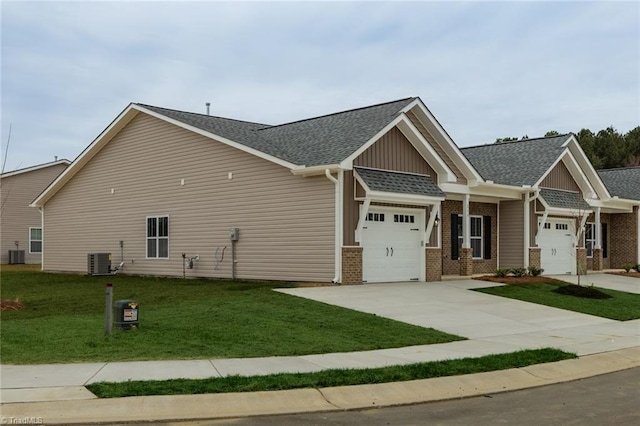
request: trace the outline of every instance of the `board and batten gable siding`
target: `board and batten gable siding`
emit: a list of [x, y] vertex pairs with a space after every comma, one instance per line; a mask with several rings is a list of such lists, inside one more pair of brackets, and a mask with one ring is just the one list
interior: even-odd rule
[[515, 200], [513, 201], [501, 201], [499, 205], [499, 248], [499, 268], [512, 268], [523, 267], [525, 263], [524, 252], [524, 200]]
[[[394, 127], [366, 150], [353, 161], [354, 166], [367, 167], [388, 170], [424, 174], [432, 176], [433, 180], [437, 182], [437, 177], [434, 171], [398, 128]], [[354, 200], [354, 176], [353, 171], [344, 171], [344, 189], [343, 193], [344, 199], [344, 227], [343, 237], [345, 246], [351, 246], [356, 245], [355, 238], [355, 231], [358, 222], [360, 202]]]
[[567, 168], [561, 160], [547, 175], [540, 184], [540, 187], [574, 191], [579, 192], [580, 188]]
[[[86, 272], [87, 254], [94, 252], [111, 252], [113, 266], [121, 262], [119, 240], [123, 242], [124, 273], [166, 276], [181, 276], [183, 272], [182, 252], [188, 257], [199, 256], [192, 269], [186, 269], [187, 276], [228, 278], [232, 275], [230, 229], [237, 226], [241, 232], [236, 247], [236, 278], [245, 279], [296, 280], [330, 282], [334, 276], [334, 184], [325, 177], [296, 177], [287, 169], [273, 163], [141, 113], [136, 117], [67, 183], [45, 206], [45, 243], [44, 266], [46, 270]], [[146, 217], [169, 215], [169, 259], [146, 259]]]
[[416, 127], [422, 135], [429, 143], [430, 145], [456, 176], [456, 182], [462, 184], [467, 184], [463, 174], [449, 156], [445, 152], [440, 145], [420, 121], [412, 111], [407, 111], [406, 115]]
[[[0, 183], [1, 204], [0, 221], [0, 250], [1, 254], [0, 261], [3, 265], [9, 262], [8, 250], [25, 250], [25, 263], [41, 263], [41, 253], [30, 253], [30, 227], [40, 228], [42, 224], [41, 212], [37, 209], [28, 206], [67, 166], [63, 164], [57, 164], [1, 178]], [[17, 240], [19, 244], [17, 249], [15, 244]]]

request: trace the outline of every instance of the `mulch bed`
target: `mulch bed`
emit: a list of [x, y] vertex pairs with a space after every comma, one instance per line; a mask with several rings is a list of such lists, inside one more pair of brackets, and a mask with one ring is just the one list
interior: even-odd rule
[[1, 301], [0, 299], [0, 311], [20, 310], [24, 307], [19, 301], [15, 300], [6, 300], [2, 299]]
[[586, 287], [580, 286], [573, 284], [561, 286], [552, 291], [560, 294], [578, 297], [594, 299], [607, 299], [613, 297], [609, 295], [602, 292], [597, 289], [590, 287]]
[[556, 283], [565, 285], [569, 283], [556, 279], [543, 276], [539, 276], [533, 277], [529, 276], [525, 277], [514, 277], [510, 276], [506, 277], [498, 277], [488, 275], [484, 276], [475, 277], [474, 279], [484, 281], [514, 285], [519, 285], [541, 283]]
[[607, 274], [623, 276], [628, 277], [636, 278], [640, 278], [640, 273], [638, 272], [630, 271], [629, 273], [625, 272], [607, 272]]

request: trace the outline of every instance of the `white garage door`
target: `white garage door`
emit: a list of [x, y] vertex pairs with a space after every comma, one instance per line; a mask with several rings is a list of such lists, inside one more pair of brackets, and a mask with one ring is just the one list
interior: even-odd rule
[[544, 275], [565, 274], [575, 274], [576, 270], [576, 252], [574, 242], [574, 226], [571, 220], [548, 219], [544, 227], [540, 232], [538, 243], [541, 249], [541, 266], [544, 270]]
[[363, 281], [368, 282], [384, 282], [417, 280], [421, 279], [422, 258], [421, 254], [423, 251], [421, 247], [423, 223], [422, 210], [403, 210], [389, 209], [381, 210], [371, 208], [362, 231], [361, 243], [363, 247]]

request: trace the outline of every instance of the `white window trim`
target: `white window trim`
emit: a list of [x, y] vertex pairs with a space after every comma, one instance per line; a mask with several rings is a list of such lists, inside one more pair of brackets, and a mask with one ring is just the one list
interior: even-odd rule
[[[479, 215], [469, 215], [470, 221], [475, 218], [480, 220], [480, 236], [475, 236], [469, 235], [470, 244], [472, 240], [480, 240], [481, 244], [480, 245], [480, 257], [473, 256], [472, 259], [476, 260], [480, 260], [484, 259], [484, 220], [483, 216]], [[462, 247], [463, 235], [458, 234], [459, 249], [463, 248]], [[459, 219], [463, 217], [463, 215], [458, 215]], [[471, 233], [471, 226], [469, 226], [469, 233]], [[473, 248], [471, 244], [469, 245]]]
[[[32, 254], [42, 254], [43, 244], [43, 234], [42, 227], [29, 227], [29, 253]], [[34, 229], [39, 229], [41, 234], [41, 239], [39, 240], [33, 240], [32, 237], [32, 230]], [[41, 251], [37, 252], [32, 251], [32, 242], [40, 242], [41, 244]]]
[[[585, 224], [584, 241], [584, 247], [586, 251], [587, 249], [587, 258], [593, 258], [593, 251], [595, 248], [596, 239], [595, 230], [596, 232], [595, 222], [588, 222]], [[592, 234], [590, 239], [587, 239], [587, 235], [586, 228], [589, 225], [593, 226], [592, 227]], [[587, 241], [591, 241], [592, 243], [592, 250], [591, 255], [588, 254], [587, 245]]]
[[[151, 260], [166, 260], [170, 258], [169, 254], [170, 252], [170, 235], [167, 235], [167, 237], [149, 237], [147, 233], [148, 233], [148, 220], [151, 219], [167, 218], [168, 224], [168, 234], [170, 234], [170, 219], [168, 214], [154, 215], [146, 216], [145, 221], [145, 258]], [[159, 254], [158, 240], [163, 239], [167, 239], [167, 257], [163, 257], [157, 256], [153, 257], [149, 257], [148, 248], [148, 241], [153, 238], [156, 242], [156, 253]]]

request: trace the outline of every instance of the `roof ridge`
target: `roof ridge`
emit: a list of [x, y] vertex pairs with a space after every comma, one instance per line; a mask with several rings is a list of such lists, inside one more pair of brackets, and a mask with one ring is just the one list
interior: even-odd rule
[[498, 146], [507, 145], [525, 142], [536, 141], [564, 137], [572, 135], [575, 136], [571, 131], [569, 133], [550, 136], [547, 136], [532, 138], [521, 139], [512, 141], [496, 142], [466, 147], [461, 147], [460, 150], [492, 146]]
[[[399, 99], [392, 101], [384, 102], [372, 105], [354, 108], [332, 113], [307, 118], [294, 121], [271, 126], [268, 129], [276, 128], [285, 126], [304, 122], [328, 117], [366, 109], [369, 109], [403, 101], [410, 100], [414, 100], [418, 97], [408, 97], [406, 98]], [[261, 130], [267, 130], [266, 128], [264, 129], [258, 129]]]
[[144, 107], [158, 108], [159, 109], [170, 111], [195, 115], [200, 116], [206, 118], [213, 118], [230, 121], [249, 124], [255, 124], [268, 127], [272, 127], [272, 125], [244, 120], [237, 119], [224, 117], [202, 113], [193, 112], [180, 110], [176, 109], [157, 106], [147, 104], [137, 103], [133, 104], [138, 105]]
[[595, 171], [600, 172], [616, 171], [625, 170], [636, 169], [640, 169], [640, 166], [628, 166], [626, 167], [618, 167], [603, 169], [598, 169]]

